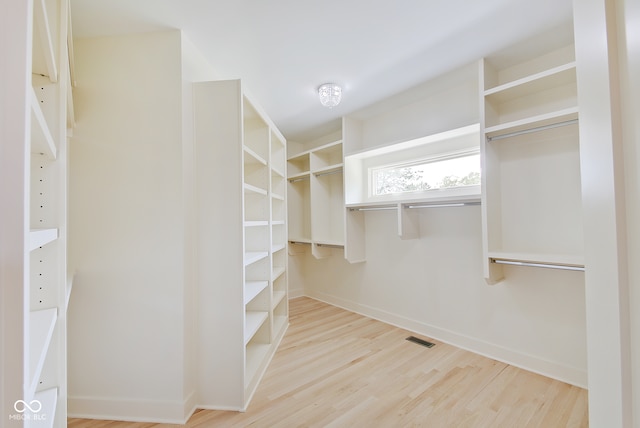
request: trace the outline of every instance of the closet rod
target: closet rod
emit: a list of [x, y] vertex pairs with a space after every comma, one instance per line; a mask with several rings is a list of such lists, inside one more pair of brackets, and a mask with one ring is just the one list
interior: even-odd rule
[[297, 241], [291, 240], [288, 242], [291, 244], [303, 245], [307, 245], [311, 243], [309, 242]]
[[336, 248], [343, 249], [344, 247], [344, 245], [332, 244], [326, 244], [318, 243], [315, 245], [319, 247]]
[[292, 178], [294, 179], [289, 179], [290, 184], [291, 183], [299, 181], [307, 180], [311, 177], [307, 176], [302, 176], [304, 177]]
[[510, 265], [530, 267], [536, 267], [556, 269], [562, 270], [579, 271], [585, 271], [585, 268], [582, 266], [577, 266], [567, 265], [548, 263], [538, 263], [515, 261], [511, 260], [491, 259], [491, 263]]
[[325, 172], [321, 172], [314, 175], [317, 177], [341, 173], [343, 172], [342, 169], [338, 169], [336, 170]]
[[491, 142], [492, 141], [508, 138], [525, 134], [532, 133], [540, 131], [569, 125], [573, 124], [578, 123], [578, 119], [569, 120], [552, 124], [541, 126], [536, 127], [523, 130], [495, 136], [491, 137], [487, 137], [487, 141]]
[[408, 205], [404, 206], [405, 208], [410, 209], [430, 208], [451, 207], [458, 207], [467, 206], [480, 205], [480, 202], [463, 202], [459, 203], [454, 203], [432, 204], [412, 205]]
[[381, 206], [377, 207], [350, 207], [349, 210], [352, 211], [366, 211], [387, 210], [396, 210], [398, 206]]

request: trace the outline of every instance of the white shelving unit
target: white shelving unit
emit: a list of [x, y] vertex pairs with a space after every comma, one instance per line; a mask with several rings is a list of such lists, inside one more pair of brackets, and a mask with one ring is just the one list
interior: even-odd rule
[[[3, 111], [25, 111], [24, 117], [13, 117], [2, 132], [2, 139], [12, 146], [12, 150], [3, 151], [3, 156], [11, 154], [14, 159], [4, 158], [1, 163], [3, 185], [0, 190], [0, 198], [12, 210], [2, 219], [2, 241], [0, 250], [5, 260], [11, 260], [12, 278], [2, 266], [3, 280], [21, 287], [10, 287], [20, 293], [3, 293], [1, 316], [3, 325], [11, 326], [12, 334], [1, 332], [3, 387], [3, 427], [66, 427], [67, 380], [66, 363], [66, 313], [70, 291], [66, 265], [67, 153], [68, 128], [72, 127], [70, 72], [68, 33], [70, 29], [68, 0], [36, 0], [32, 2], [14, 2], [3, 12], [8, 20], [3, 25], [14, 49], [2, 52], [4, 60], [12, 64], [10, 74], [2, 77], [20, 91], [3, 92]], [[29, 404], [23, 413], [8, 407], [19, 400]], [[29, 21], [33, 23], [33, 27], [23, 25]], [[15, 58], [17, 52], [25, 57]]]
[[344, 193], [342, 141], [338, 140], [318, 145], [313, 143], [307, 144], [293, 143], [289, 144], [295, 152], [288, 157], [289, 205], [290, 218], [289, 229], [289, 241], [298, 244], [310, 244], [312, 253], [317, 258], [323, 258], [331, 255], [330, 248], [344, 247]]
[[482, 127], [484, 136], [482, 146], [483, 164], [483, 220], [485, 275], [489, 283], [496, 283], [504, 277], [503, 264], [576, 270], [584, 270], [581, 203], [576, 72], [573, 46], [567, 46], [552, 52], [506, 66], [495, 67], [491, 58], [483, 60], [480, 67]]
[[286, 211], [286, 141], [264, 113], [244, 92], [239, 80], [194, 83], [194, 98], [196, 150], [198, 225], [200, 239], [198, 246], [199, 295], [201, 319], [199, 327], [200, 343], [201, 402], [198, 407], [245, 410], [288, 325]]

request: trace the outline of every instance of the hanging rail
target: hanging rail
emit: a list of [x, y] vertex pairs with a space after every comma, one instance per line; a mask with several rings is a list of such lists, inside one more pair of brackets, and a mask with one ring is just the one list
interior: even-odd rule
[[475, 206], [482, 204], [478, 201], [468, 202], [451, 203], [431, 204], [427, 203], [423, 204], [408, 205], [404, 205], [404, 208], [409, 209], [433, 208], [450, 207]]
[[333, 248], [343, 249], [344, 247], [344, 245], [334, 244], [330, 244], [316, 243], [316, 246], [320, 247]]
[[331, 171], [323, 172], [313, 174], [317, 177], [328, 175], [338, 174], [343, 172], [342, 168], [334, 170]]
[[360, 207], [348, 207], [349, 211], [367, 211], [388, 210], [395, 210], [397, 209], [397, 205], [392, 205], [394, 206], [380, 206]]
[[498, 135], [491, 137], [487, 136], [487, 141], [491, 142], [492, 141], [508, 138], [525, 134], [532, 133], [544, 130], [556, 128], [573, 124], [578, 123], [578, 119], [569, 120], [552, 124], [535, 127], [519, 131]]
[[299, 177], [297, 178], [293, 178], [288, 180], [290, 183], [307, 180], [311, 179], [309, 175], [306, 176]]
[[537, 263], [520, 261], [508, 260], [496, 259], [492, 258], [490, 263], [500, 264], [520, 266], [531, 267], [549, 268], [554, 269], [576, 271], [585, 271], [584, 266], [574, 265], [568, 265], [549, 263]]

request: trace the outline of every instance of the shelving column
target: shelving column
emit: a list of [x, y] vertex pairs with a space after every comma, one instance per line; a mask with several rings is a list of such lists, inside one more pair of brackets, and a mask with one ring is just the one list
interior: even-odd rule
[[498, 69], [493, 67], [490, 59], [483, 60], [480, 68], [482, 126], [484, 137], [482, 146], [483, 162], [482, 204], [485, 265], [485, 276], [490, 284], [503, 279], [503, 264], [533, 266], [583, 271], [581, 205], [576, 74], [573, 46], [568, 46], [525, 62]]

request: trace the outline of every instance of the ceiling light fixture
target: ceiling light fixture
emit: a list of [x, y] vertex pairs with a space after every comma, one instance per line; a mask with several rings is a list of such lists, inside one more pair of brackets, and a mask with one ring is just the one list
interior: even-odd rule
[[324, 106], [330, 108], [337, 106], [340, 103], [342, 95], [342, 88], [338, 85], [334, 83], [326, 83], [318, 86], [318, 92], [320, 103]]

